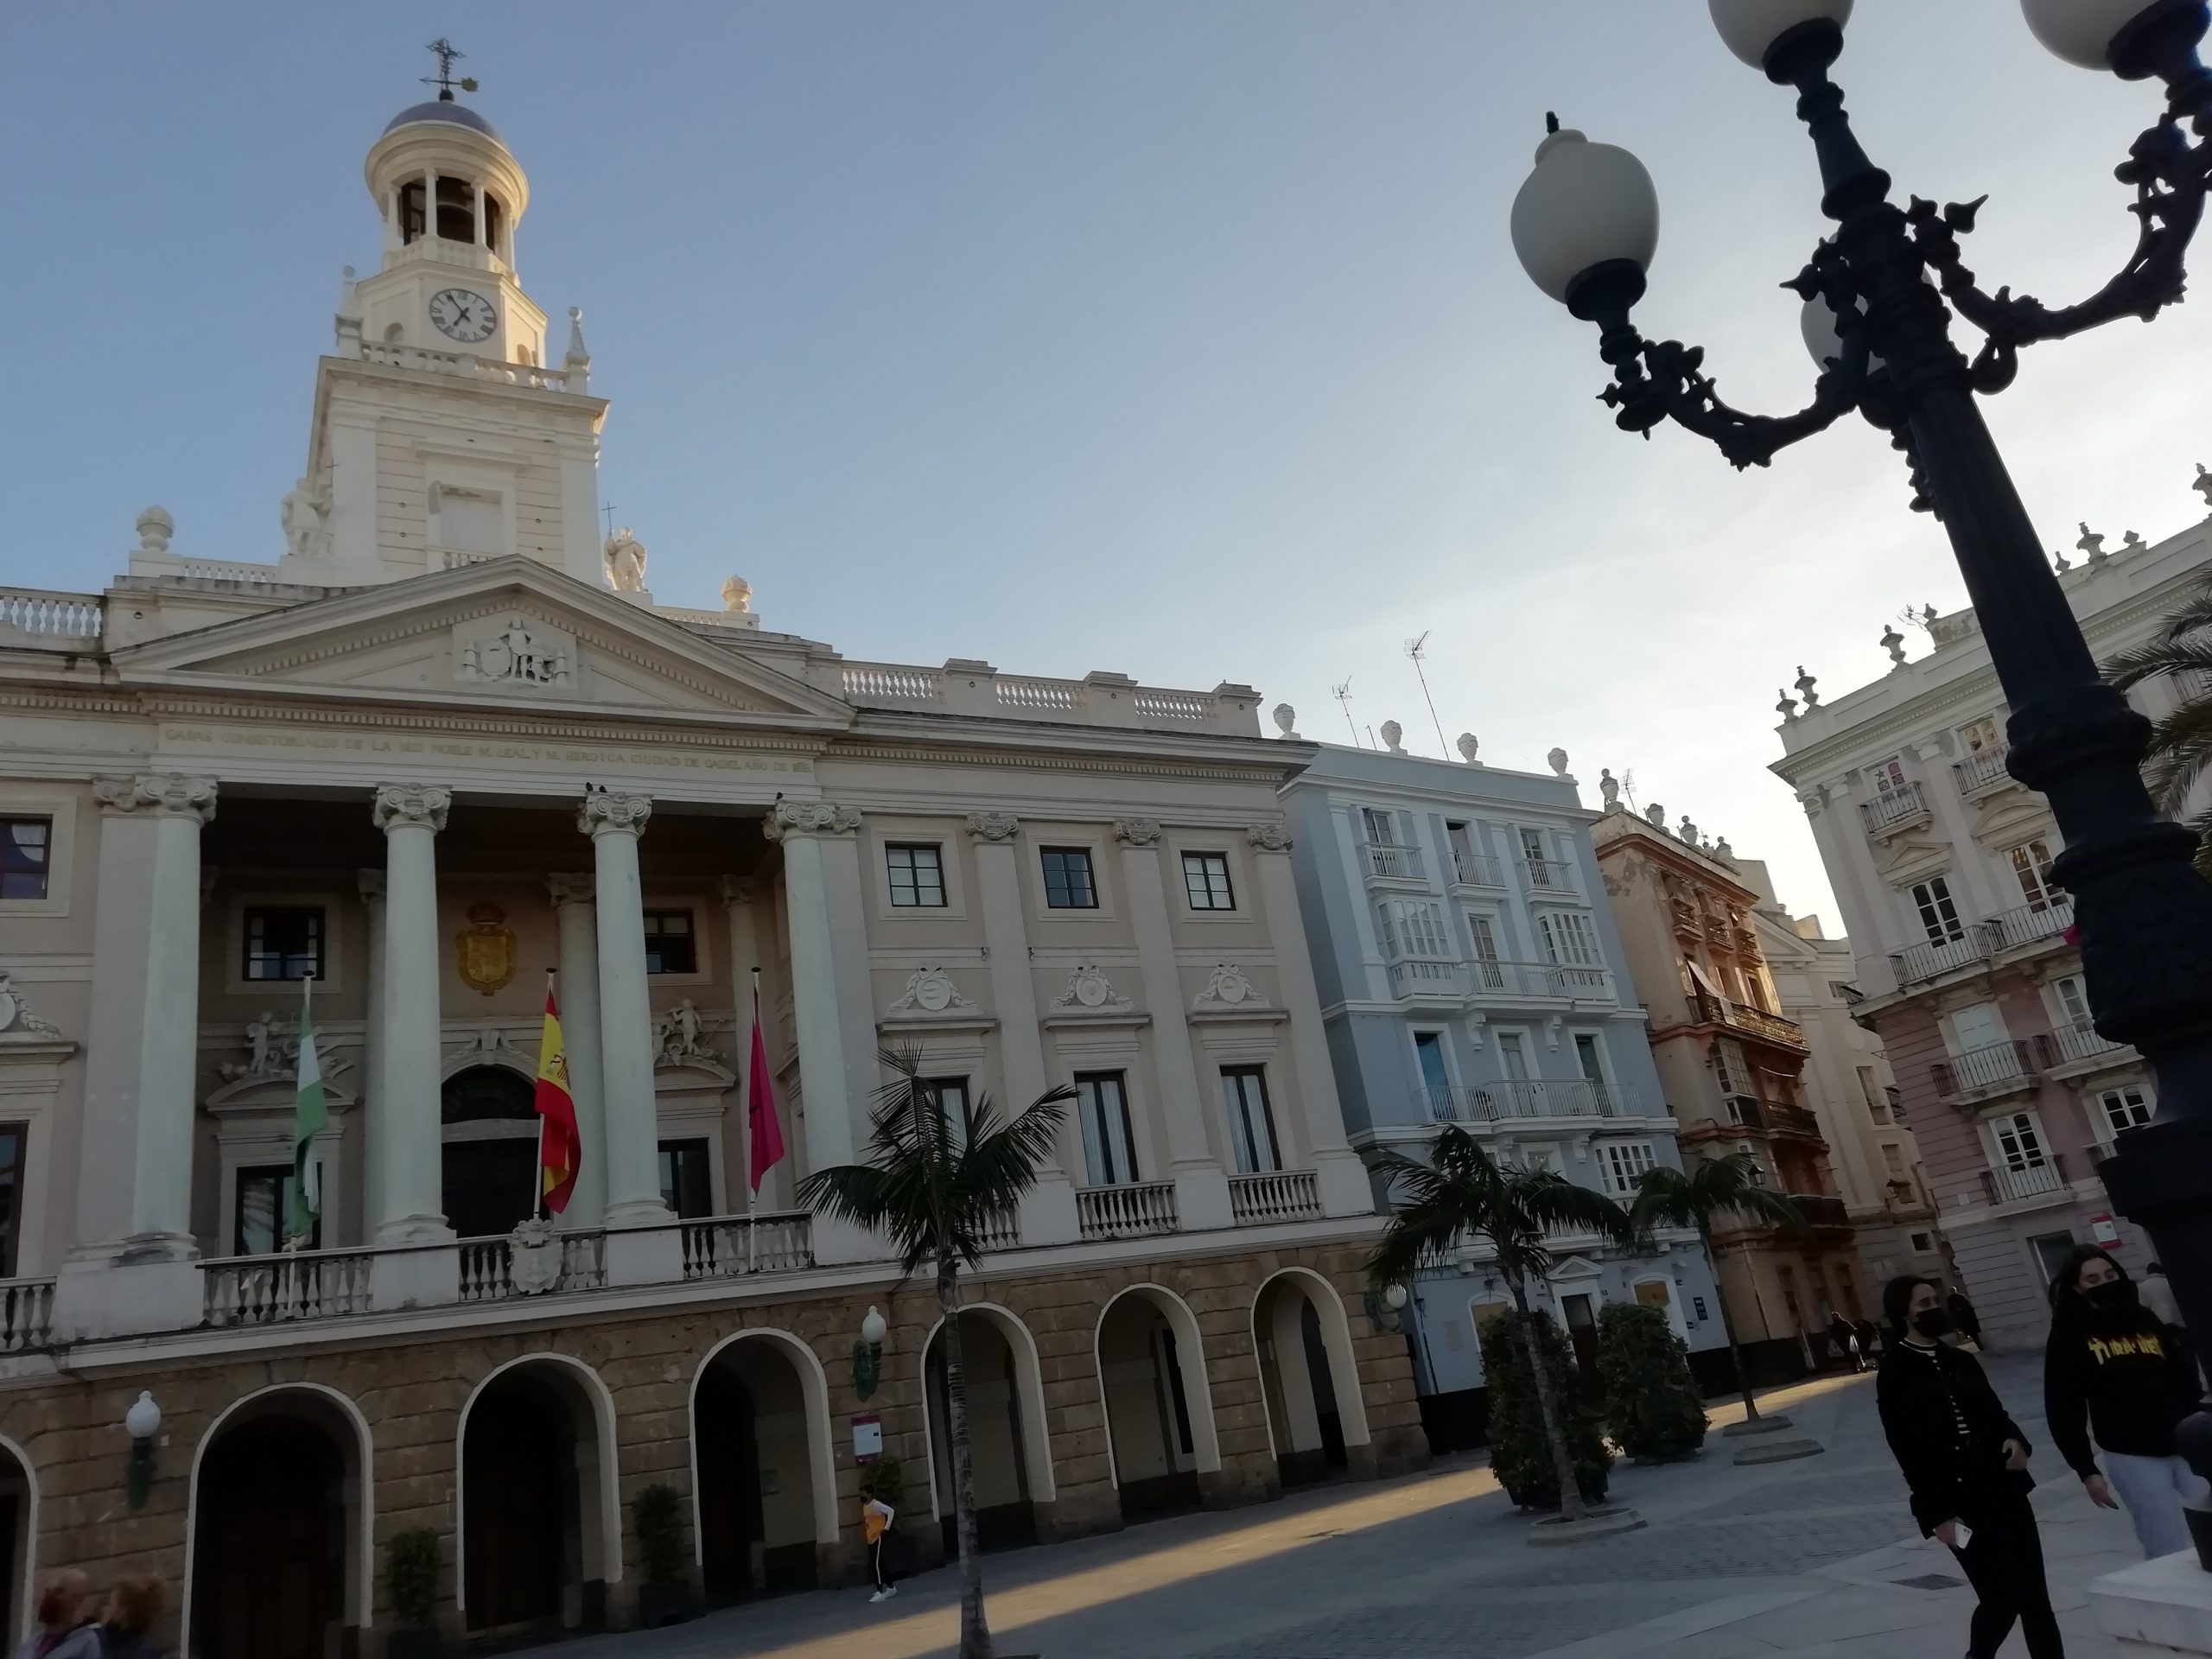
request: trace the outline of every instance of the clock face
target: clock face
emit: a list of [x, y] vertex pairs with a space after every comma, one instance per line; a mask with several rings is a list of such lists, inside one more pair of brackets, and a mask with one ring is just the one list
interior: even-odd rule
[[435, 326], [445, 335], [465, 343], [478, 343], [488, 339], [497, 327], [497, 310], [491, 301], [472, 291], [458, 288], [442, 290], [434, 295], [429, 302], [429, 315]]

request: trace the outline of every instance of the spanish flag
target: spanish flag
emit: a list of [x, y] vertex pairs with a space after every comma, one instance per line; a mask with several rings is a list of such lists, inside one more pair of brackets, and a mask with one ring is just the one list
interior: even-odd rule
[[563, 1211], [570, 1198], [581, 1164], [582, 1149], [573, 1099], [569, 1090], [565, 1047], [554, 993], [550, 982], [546, 998], [534, 1107], [542, 1122], [540, 1147], [542, 1190], [546, 1207], [555, 1213]]

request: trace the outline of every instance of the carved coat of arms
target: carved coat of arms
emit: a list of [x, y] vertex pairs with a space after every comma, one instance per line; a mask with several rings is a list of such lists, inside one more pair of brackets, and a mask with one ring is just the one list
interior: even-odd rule
[[515, 970], [517, 941], [513, 931], [506, 925], [504, 910], [494, 905], [480, 902], [467, 912], [470, 926], [455, 936], [458, 969], [463, 982], [488, 997], [510, 982]]

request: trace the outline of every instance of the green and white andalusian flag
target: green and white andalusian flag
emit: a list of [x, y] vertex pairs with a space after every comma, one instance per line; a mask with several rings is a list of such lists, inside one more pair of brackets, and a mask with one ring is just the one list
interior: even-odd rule
[[289, 1231], [292, 1237], [303, 1240], [312, 1236], [319, 1221], [321, 1202], [320, 1163], [314, 1156], [314, 1140], [327, 1127], [328, 1115], [320, 1059], [311, 1019], [311, 995], [313, 977], [305, 980], [296, 1072], [297, 1085], [294, 1135], [295, 1156]]

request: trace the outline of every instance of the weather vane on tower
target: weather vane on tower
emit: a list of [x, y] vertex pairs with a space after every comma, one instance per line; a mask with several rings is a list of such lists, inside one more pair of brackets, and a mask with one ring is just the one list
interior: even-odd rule
[[446, 38], [440, 37], [427, 47], [439, 60], [439, 72], [436, 75], [421, 78], [424, 84], [438, 86], [438, 101], [454, 102], [454, 89], [457, 86], [461, 90], [474, 92], [480, 85], [474, 77], [453, 78], [451, 72], [455, 61], [465, 55]]

